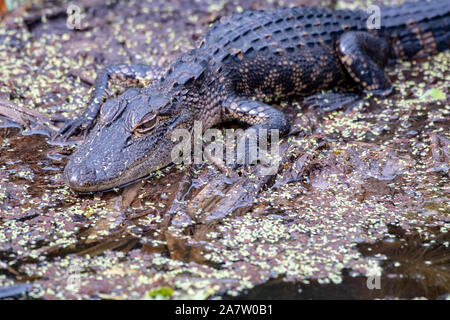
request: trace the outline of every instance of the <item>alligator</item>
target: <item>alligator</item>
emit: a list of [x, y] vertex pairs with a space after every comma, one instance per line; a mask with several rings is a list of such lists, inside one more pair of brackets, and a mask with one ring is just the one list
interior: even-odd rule
[[[247, 10], [219, 19], [195, 49], [181, 55], [164, 71], [142, 64], [107, 66], [97, 78], [90, 102], [81, 117], [70, 121], [59, 131], [56, 137], [66, 139], [78, 133], [89, 133], [77, 152], [72, 155], [65, 168], [64, 177], [70, 188], [78, 192], [102, 191], [122, 186], [142, 178], [157, 170], [171, 164], [171, 151], [175, 145], [170, 133], [177, 128], [192, 130], [194, 120], [201, 121], [204, 130], [228, 120], [238, 120], [254, 129], [277, 129], [281, 135], [286, 135], [290, 129], [289, 121], [283, 112], [268, 103], [277, 99], [318, 97], [318, 105], [331, 109], [368, 93], [385, 97], [392, 92], [392, 85], [384, 70], [387, 63], [399, 59], [411, 59], [447, 50], [450, 46], [450, 0], [428, 1], [421, 0], [394, 6], [380, 7], [379, 28], [367, 22], [374, 17], [365, 11], [339, 10], [310, 7], [282, 8], [268, 11], [260, 10]], [[130, 88], [116, 98], [106, 99], [108, 87], [112, 82], [118, 82]]]

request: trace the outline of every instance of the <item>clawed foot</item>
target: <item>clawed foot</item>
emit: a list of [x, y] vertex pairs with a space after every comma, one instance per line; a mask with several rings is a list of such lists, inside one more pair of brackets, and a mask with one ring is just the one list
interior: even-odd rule
[[84, 117], [81, 117], [74, 120], [69, 120], [59, 131], [56, 135], [55, 134], [54, 140], [60, 137], [62, 141], [67, 141], [70, 137], [78, 133], [82, 133], [85, 137], [91, 128], [92, 128], [94, 121], [88, 118]]
[[328, 92], [330, 93], [319, 94], [313, 95], [304, 99], [303, 103], [308, 106], [312, 107], [317, 108], [324, 112], [328, 112], [336, 110], [352, 108], [361, 102], [361, 96], [353, 93], [342, 93]]
[[205, 155], [208, 161], [212, 163], [220, 171], [229, 177], [233, 176], [235, 173], [244, 174], [251, 172], [256, 165], [260, 170], [260, 174], [266, 175], [267, 174], [274, 175], [277, 171], [280, 158], [278, 154], [272, 154], [267, 151], [269, 150], [260, 149], [255, 146], [252, 149], [247, 142], [244, 149], [238, 150], [234, 145], [234, 156], [230, 159], [222, 159], [212, 154], [208, 148], [205, 149]]

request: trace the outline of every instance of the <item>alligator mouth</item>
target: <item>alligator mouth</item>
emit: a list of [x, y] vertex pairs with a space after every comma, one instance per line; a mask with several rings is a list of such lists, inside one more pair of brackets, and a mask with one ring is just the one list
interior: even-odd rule
[[137, 182], [155, 176], [157, 170], [165, 168], [171, 165], [171, 163], [164, 166], [153, 167], [144, 161], [135, 165], [116, 177], [106, 178], [102, 180], [95, 178], [95, 170], [87, 167], [78, 166], [72, 169], [69, 162], [64, 173], [64, 178], [67, 184], [70, 188], [78, 193], [106, 192], [120, 189]]
[[120, 188], [130, 183], [126, 182], [122, 183], [118, 178], [110, 180], [100, 181], [87, 181], [82, 182], [77, 180], [77, 179], [74, 175], [70, 175], [70, 173], [65, 173], [64, 177], [67, 184], [73, 191], [80, 193], [89, 193], [102, 191], [101, 192], [112, 190], [116, 188]]
[[71, 185], [66, 177], [67, 184], [71, 187], [70, 188], [80, 194], [91, 194], [97, 192], [104, 192], [117, 191], [118, 189], [122, 189], [128, 186], [143, 180], [151, 179], [156, 175], [155, 172], [151, 172], [151, 173], [135, 179], [129, 182], [126, 182], [122, 184], [118, 185], [112, 181], [107, 184], [102, 185], [98, 184], [94, 186], [85, 185], [81, 186], [80, 185], [74, 186]]
[[103, 180], [90, 179], [86, 179], [82, 180], [81, 174], [75, 169], [74, 171], [67, 169], [64, 175], [65, 180], [71, 189], [79, 193], [105, 192], [124, 187], [140, 180], [149, 175], [150, 174], [145, 174], [141, 176], [135, 176], [129, 179], [126, 178], [131, 175], [127, 174], [116, 177]]

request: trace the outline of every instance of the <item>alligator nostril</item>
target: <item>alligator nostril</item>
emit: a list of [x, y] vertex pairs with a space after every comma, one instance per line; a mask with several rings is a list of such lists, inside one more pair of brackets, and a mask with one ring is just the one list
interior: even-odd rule
[[67, 182], [71, 188], [77, 189], [77, 187], [81, 187], [89, 185], [95, 182], [96, 174], [95, 169], [88, 167], [83, 167], [77, 166], [73, 167], [67, 166], [65, 174]]

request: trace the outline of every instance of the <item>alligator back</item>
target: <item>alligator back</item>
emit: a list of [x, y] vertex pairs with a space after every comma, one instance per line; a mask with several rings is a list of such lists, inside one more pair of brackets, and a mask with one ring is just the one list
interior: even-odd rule
[[296, 7], [292, 8], [283, 8], [275, 10], [249, 10], [227, 17], [223, 17], [220, 22], [215, 24], [207, 34], [200, 47], [212, 52], [215, 60], [225, 61], [234, 55], [249, 55], [255, 53], [279, 56], [285, 52], [292, 53], [308, 48], [312, 48], [325, 45], [332, 46], [337, 37], [347, 30], [361, 31], [367, 29], [366, 24], [367, 14], [361, 11], [340, 10], [334, 11], [326, 8], [304, 7]]
[[[219, 72], [224, 68], [229, 73], [224, 76], [234, 78], [233, 90], [240, 94], [254, 94], [271, 98], [278, 96], [303, 95], [340, 85], [346, 81], [348, 77], [335, 53], [336, 42], [342, 34], [349, 31], [360, 32], [369, 32], [388, 39], [390, 45], [385, 56], [392, 59], [401, 58], [410, 58], [449, 49], [450, 7], [450, 0], [442, 0], [430, 2], [422, 0], [418, 2], [408, 2], [398, 6], [380, 7], [381, 29], [368, 29], [369, 12], [357, 10], [332, 10], [325, 8], [304, 7], [284, 8], [273, 10], [247, 10], [222, 19], [212, 27], [203, 40], [196, 54], [210, 61], [208, 65]], [[289, 79], [305, 79], [305, 73], [309, 76], [307, 83], [292, 83], [283, 80], [280, 75], [285, 75]], [[274, 89], [278, 82], [283, 83], [279, 90]]]
[[[265, 54], [278, 54], [284, 51], [293, 52], [326, 44], [331, 46], [342, 33], [349, 31], [368, 31], [367, 23], [372, 14], [358, 10], [331, 10], [326, 8], [304, 7], [295, 7], [272, 10], [249, 10], [234, 14], [230, 17], [223, 17], [220, 22], [215, 24], [202, 42], [201, 47], [210, 49], [217, 60], [226, 60], [231, 55], [241, 53], [245, 55], [254, 52], [261, 52]], [[428, 1], [423, 0], [416, 2], [405, 2], [399, 6], [380, 7], [380, 29], [371, 31], [390, 39], [394, 50], [391, 57], [411, 58], [422, 53], [429, 53], [447, 50], [450, 46], [450, 0]]]
[[220, 22], [215, 24], [200, 45], [199, 51], [210, 57], [209, 66], [213, 74], [220, 73], [222, 77], [230, 80], [230, 90], [242, 96], [252, 96], [259, 100], [264, 99], [272, 100], [278, 97], [302, 96], [343, 83], [347, 76], [334, 52], [336, 39], [346, 30], [366, 30], [366, 13], [359, 11], [334, 11], [324, 8], [302, 7], [294, 7], [267, 11], [251, 10], [222, 18]]

